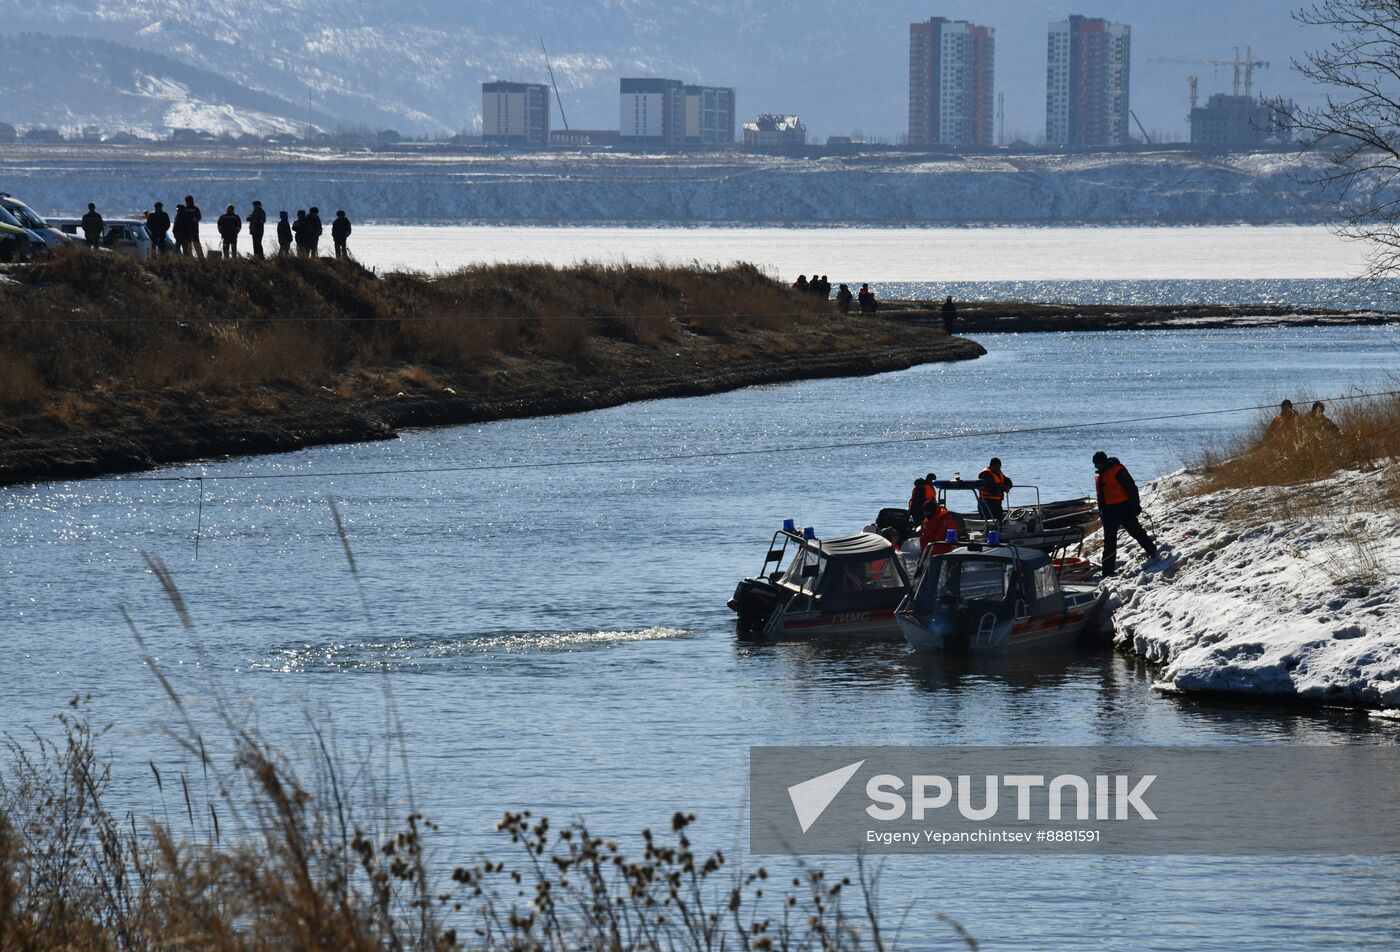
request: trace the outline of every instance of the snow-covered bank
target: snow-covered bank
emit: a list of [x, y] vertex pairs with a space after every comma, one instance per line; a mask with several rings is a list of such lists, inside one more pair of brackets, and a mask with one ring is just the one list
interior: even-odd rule
[[[1171, 545], [1177, 562], [1166, 572], [1143, 573], [1141, 552], [1128, 540], [1133, 560], [1113, 587], [1123, 604], [1116, 614], [1117, 646], [1163, 665], [1158, 686], [1167, 690], [1289, 698], [1324, 704], [1400, 707], [1400, 519], [1376, 500], [1377, 488], [1389, 476], [1400, 476], [1400, 463], [1390, 472], [1342, 475], [1317, 484], [1280, 491], [1226, 491], [1195, 497], [1182, 492], [1194, 478], [1181, 472], [1152, 485], [1147, 494], [1148, 513], [1158, 528], [1160, 541]], [[1285, 500], [1325, 500], [1325, 509], [1309, 504], [1300, 512]]]
[[89, 202], [128, 215], [189, 191], [208, 208], [232, 202], [244, 208], [256, 197], [271, 209], [346, 208], [356, 220], [389, 223], [465, 222], [519, 223], [970, 224], [1119, 224], [1328, 223], [1353, 208], [1370, 207], [1375, 186], [1362, 181], [1350, 192], [1315, 183], [1326, 173], [1329, 156], [1272, 154], [1205, 156], [1187, 152], [1097, 155], [930, 156], [913, 153], [886, 153], [820, 158], [789, 158], [740, 154], [657, 156], [606, 153], [503, 156], [455, 153], [411, 155], [337, 154], [315, 150], [234, 150], [210, 154], [144, 148], [63, 148], [47, 151], [10, 146], [0, 150], [0, 188], [22, 195], [41, 210], [76, 214]]

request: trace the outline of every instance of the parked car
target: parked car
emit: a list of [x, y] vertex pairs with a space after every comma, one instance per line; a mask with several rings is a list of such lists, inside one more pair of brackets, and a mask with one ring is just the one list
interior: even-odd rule
[[26, 229], [0, 221], [0, 263], [7, 263], [30, 260], [31, 255], [31, 243]]
[[[101, 248], [131, 257], [140, 262], [148, 261], [151, 257], [152, 243], [144, 221], [137, 219], [107, 219], [104, 224]], [[56, 219], [50, 221], [64, 233], [80, 244], [86, 244], [79, 219]]]
[[24, 202], [5, 192], [0, 192], [0, 206], [43, 243], [43, 249], [50, 253], [71, 247], [73, 243], [72, 238], [53, 226]]
[[0, 205], [0, 262], [30, 261], [32, 257], [34, 246], [38, 240], [23, 225]]

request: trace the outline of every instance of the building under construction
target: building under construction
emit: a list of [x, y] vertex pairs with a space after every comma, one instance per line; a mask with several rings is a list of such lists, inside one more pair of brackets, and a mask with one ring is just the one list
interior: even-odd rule
[[1191, 140], [1193, 147], [1211, 151], [1244, 151], [1261, 148], [1273, 144], [1286, 144], [1292, 141], [1291, 103], [1257, 99], [1253, 96], [1217, 94], [1209, 97], [1205, 106], [1195, 106], [1190, 112]]

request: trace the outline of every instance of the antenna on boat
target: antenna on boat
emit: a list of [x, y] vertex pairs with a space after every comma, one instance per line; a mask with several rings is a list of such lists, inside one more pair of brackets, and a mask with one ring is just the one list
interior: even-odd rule
[[543, 39], [541, 38], [540, 42], [542, 51], [550, 77], [552, 85], [563, 123], [565, 131], [569, 131], [569, 126], [560, 94], [558, 88], [551, 62]]

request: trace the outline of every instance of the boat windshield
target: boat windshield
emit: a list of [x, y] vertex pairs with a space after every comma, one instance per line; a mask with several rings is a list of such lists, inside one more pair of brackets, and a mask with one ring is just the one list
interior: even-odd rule
[[799, 589], [810, 589], [815, 578], [807, 575], [805, 570], [809, 566], [817, 566], [819, 572], [823, 566], [824, 560], [818, 552], [805, 546], [799, 546], [787, 568], [782, 574], [781, 582]]
[[970, 559], [948, 559], [940, 567], [937, 588], [937, 596], [949, 596], [975, 602], [1000, 602], [1005, 599], [1011, 587], [1014, 568], [1012, 564], [1002, 561]]

